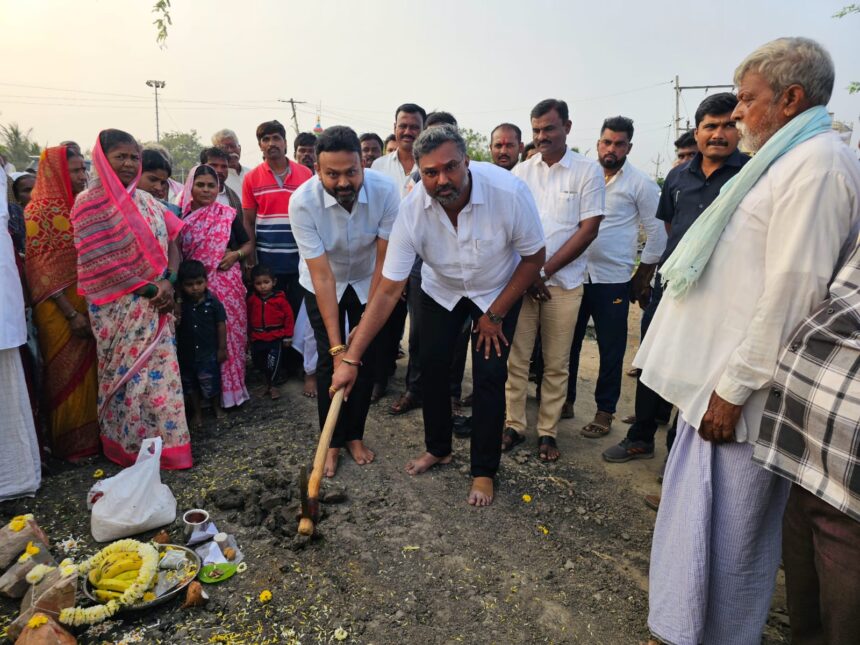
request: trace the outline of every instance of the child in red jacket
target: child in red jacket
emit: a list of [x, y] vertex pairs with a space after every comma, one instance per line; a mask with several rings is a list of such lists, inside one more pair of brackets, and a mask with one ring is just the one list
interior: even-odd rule
[[254, 291], [248, 298], [247, 303], [249, 331], [251, 342], [251, 353], [254, 366], [265, 376], [267, 385], [266, 392], [273, 400], [279, 398], [280, 394], [274, 384], [280, 365], [283, 348], [291, 346], [294, 329], [294, 316], [286, 297], [282, 291], [274, 291], [276, 280], [271, 270], [265, 266], [257, 265], [251, 270], [251, 279]]

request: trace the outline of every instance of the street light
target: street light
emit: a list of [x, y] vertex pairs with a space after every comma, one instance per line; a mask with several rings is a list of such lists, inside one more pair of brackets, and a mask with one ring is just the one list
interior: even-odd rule
[[156, 128], [156, 136], [157, 142], [160, 141], [159, 112], [158, 103], [158, 90], [163, 89], [166, 85], [165, 81], [155, 80], [147, 80], [145, 85], [154, 88], [155, 100]]

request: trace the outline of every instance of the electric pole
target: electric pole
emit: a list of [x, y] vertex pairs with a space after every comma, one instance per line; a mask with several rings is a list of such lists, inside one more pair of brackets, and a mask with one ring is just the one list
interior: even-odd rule
[[674, 120], [675, 130], [675, 136], [676, 140], [680, 136], [681, 132], [680, 124], [681, 120], [680, 111], [680, 100], [682, 90], [699, 89], [707, 90], [712, 89], [733, 89], [734, 85], [707, 85], [685, 86], [681, 86], [679, 82], [679, 76], [676, 74], [674, 87], [675, 95], [675, 116]]
[[305, 104], [307, 101], [300, 101], [290, 98], [291, 99], [283, 100], [280, 99], [277, 101], [290, 104], [292, 109], [292, 117], [294, 130], [297, 136], [300, 132], [297, 118], [296, 109], [296, 104]]
[[659, 171], [662, 160], [661, 158], [661, 154], [658, 152], [656, 159], [651, 162], [655, 164], [655, 172], [654, 176], [655, 180], [660, 177]]
[[166, 85], [165, 81], [153, 80], [147, 80], [145, 85], [154, 88], [155, 100], [156, 129], [156, 139], [158, 143], [160, 140], [159, 108], [158, 105], [158, 90], [163, 89]]

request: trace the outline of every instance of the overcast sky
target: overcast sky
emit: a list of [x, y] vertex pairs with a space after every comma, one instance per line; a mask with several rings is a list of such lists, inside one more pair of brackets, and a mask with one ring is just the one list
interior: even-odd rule
[[[319, 113], [323, 127], [340, 124], [386, 136], [392, 129], [394, 107], [408, 101], [454, 113], [461, 125], [487, 134], [498, 122], [512, 121], [528, 132], [530, 107], [545, 97], [567, 99], [574, 124], [568, 142], [584, 151], [594, 147], [603, 118], [620, 113], [635, 120], [633, 163], [653, 175], [657, 154], [664, 159], [672, 154], [675, 74], [683, 85], [731, 84], [734, 67], [754, 48], [776, 37], [802, 35], [820, 40], [829, 50], [836, 64], [836, 85], [829, 109], [859, 132], [860, 95], [849, 96], [845, 88], [851, 80], [860, 80], [860, 14], [833, 19], [846, 0], [727, 0], [723, 2], [494, 0], [433, 0], [429, 2], [330, 0], [173, 0], [172, 23], [165, 49], [158, 48], [151, 10], [154, 0], [0, 0], [6, 65], [0, 80], [0, 123], [18, 122], [43, 145], [73, 138], [89, 149], [101, 128], [119, 127], [146, 141], [155, 139], [155, 108], [147, 78], [166, 81], [161, 97], [161, 131], [196, 129], [204, 141], [222, 126], [236, 130], [243, 145], [243, 163], [253, 165], [260, 159], [254, 138], [256, 124], [276, 117], [287, 126], [291, 146], [290, 107], [277, 99], [302, 99], [298, 114], [301, 129], [311, 130]], [[691, 120], [705, 90], [683, 91], [680, 115]]]

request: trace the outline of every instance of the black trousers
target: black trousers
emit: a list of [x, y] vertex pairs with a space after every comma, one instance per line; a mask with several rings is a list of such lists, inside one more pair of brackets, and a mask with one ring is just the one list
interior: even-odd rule
[[387, 385], [388, 381], [395, 374], [400, 341], [404, 328], [407, 311], [407, 306], [405, 300], [399, 300], [390, 316], [378, 334], [377, 346], [378, 350], [374, 376], [374, 382], [383, 385]]
[[624, 358], [627, 341], [627, 321], [629, 310], [630, 281], [623, 283], [584, 283], [583, 288], [583, 296], [580, 307], [570, 354], [567, 400], [572, 403], [576, 401], [576, 387], [580, 353], [586, 333], [589, 317], [594, 319], [599, 355], [599, 371], [594, 394], [597, 410], [614, 414], [620, 397]]
[[[452, 427], [450, 388], [451, 365], [457, 348], [457, 341], [464, 324], [470, 319], [473, 323], [485, 313], [469, 299], [462, 298], [451, 312], [444, 308], [422, 290], [420, 338], [422, 374], [423, 410], [426, 450], [437, 457], [445, 457], [452, 452]], [[505, 417], [505, 388], [509, 347], [503, 346], [501, 357], [491, 351], [489, 360], [484, 358], [483, 353], [473, 353], [473, 395], [471, 453], [471, 476], [495, 477], [501, 457], [501, 440]], [[501, 327], [509, 343], [513, 337], [521, 300], [505, 316]], [[473, 346], [477, 336], [471, 333]]]
[[[363, 365], [359, 367], [357, 379], [349, 398], [342, 406], [338, 422], [331, 440], [331, 448], [342, 448], [346, 442], [363, 438], [373, 385], [374, 365], [378, 350], [375, 339], [368, 347], [362, 359]], [[318, 393], [317, 398], [320, 430], [324, 425], [331, 403], [328, 390], [332, 382], [334, 360], [328, 353], [331, 347], [315, 295], [305, 290], [305, 302], [309, 320], [313, 328], [318, 350], [318, 360], [316, 374]], [[354, 329], [358, 324], [364, 309], [352, 287], [348, 286], [339, 303], [339, 324], [342, 337], [345, 332], [345, 321], [349, 321], [350, 329]]]
[[[632, 441], [642, 441], [653, 444], [658, 426], [657, 419], [668, 419], [672, 409], [672, 404], [666, 401], [637, 378], [637, 384], [635, 396], [635, 414], [636, 420], [628, 430], [627, 438]], [[659, 273], [655, 280], [655, 285], [649, 303], [643, 313], [642, 318], [641, 333], [643, 340], [662, 297], [662, 287]], [[667, 448], [670, 449], [675, 437], [676, 415], [675, 422], [667, 435]]]

